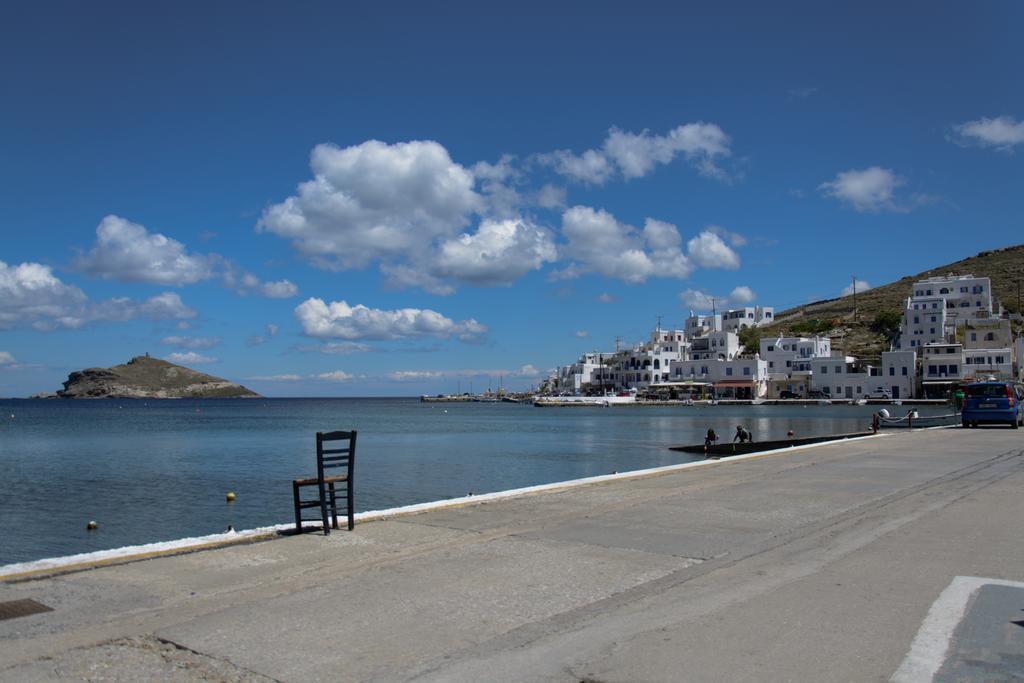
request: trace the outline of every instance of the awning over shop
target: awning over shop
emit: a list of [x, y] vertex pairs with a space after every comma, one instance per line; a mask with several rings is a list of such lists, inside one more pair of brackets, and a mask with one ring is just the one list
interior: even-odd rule
[[752, 379], [750, 380], [724, 380], [713, 383], [717, 387], [748, 387], [757, 383], [757, 381]]

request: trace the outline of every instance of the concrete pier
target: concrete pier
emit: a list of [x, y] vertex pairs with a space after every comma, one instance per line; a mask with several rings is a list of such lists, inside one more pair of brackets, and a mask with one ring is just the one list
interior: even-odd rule
[[1024, 495], [1024, 432], [1005, 429], [945, 429], [895, 434], [674, 472], [363, 524], [354, 531], [307, 535], [116, 565], [47, 578], [0, 584], [0, 603], [31, 598], [53, 611], [0, 621], [0, 680], [140, 680], [705, 681], [999, 680], [1024, 677]]

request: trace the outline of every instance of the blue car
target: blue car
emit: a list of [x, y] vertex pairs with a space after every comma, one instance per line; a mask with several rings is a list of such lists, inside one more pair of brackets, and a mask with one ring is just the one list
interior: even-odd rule
[[964, 402], [961, 414], [963, 427], [976, 427], [980, 424], [987, 423], [1008, 424], [1015, 429], [1024, 425], [1024, 385], [1018, 383], [1001, 381], [989, 381], [974, 383], [964, 386]]

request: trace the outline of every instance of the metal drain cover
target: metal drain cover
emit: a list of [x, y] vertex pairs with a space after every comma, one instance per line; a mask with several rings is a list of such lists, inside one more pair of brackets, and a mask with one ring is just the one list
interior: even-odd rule
[[4, 620], [52, 611], [53, 609], [43, 604], [31, 599], [21, 599], [12, 601], [0, 602], [0, 620]]

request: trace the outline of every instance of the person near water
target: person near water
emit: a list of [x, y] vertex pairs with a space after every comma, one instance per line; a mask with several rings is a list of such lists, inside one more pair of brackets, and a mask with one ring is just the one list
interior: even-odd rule
[[714, 430], [714, 429], [709, 428], [706, 435], [705, 442], [705, 446], [713, 445], [720, 439]]
[[737, 425], [736, 430], [733, 441], [735, 443], [737, 440], [741, 443], [752, 442], [752, 436], [748, 430], [744, 429], [741, 425]]

